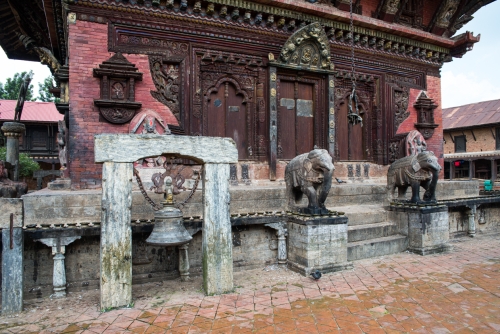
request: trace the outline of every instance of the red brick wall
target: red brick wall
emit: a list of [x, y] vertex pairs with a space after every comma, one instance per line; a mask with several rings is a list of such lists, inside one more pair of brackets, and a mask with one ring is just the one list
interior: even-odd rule
[[[442, 167], [444, 167], [444, 163], [443, 154], [444, 150], [443, 145], [443, 131], [442, 118], [441, 95], [441, 80], [439, 77], [427, 76], [426, 80], [427, 82], [427, 90], [426, 92], [429, 98], [433, 99], [434, 103], [439, 106], [434, 111], [434, 123], [440, 125], [435, 130], [433, 136], [426, 141], [427, 143], [428, 150], [433, 151], [438, 158]], [[400, 134], [409, 132], [416, 129], [414, 125], [417, 121], [417, 111], [413, 106], [421, 91], [416, 89], [410, 89], [408, 110], [410, 111], [410, 116], [399, 126], [397, 133]], [[441, 177], [444, 175], [442, 170]]]
[[[98, 108], [94, 106], [93, 100], [100, 98], [100, 78], [93, 78], [93, 68], [97, 68], [102, 62], [110, 58], [114, 53], [108, 51], [108, 25], [77, 20], [76, 24], [69, 25], [69, 66], [70, 70], [69, 83], [70, 90], [69, 153], [69, 168], [73, 189], [100, 188], [101, 180], [101, 171], [102, 165], [94, 163], [94, 135], [104, 133], [128, 133], [129, 124], [120, 125], [112, 124], [104, 120], [100, 121]], [[142, 103], [142, 107], [138, 112], [148, 109], [152, 109], [161, 115], [167, 123], [177, 125], [176, 119], [167, 107], [156, 100], [150, 95], [150, 90], [155, 90], [150, 73], [147, 55], [139, 55], [125, 54], [123, 55], [143, 73], [143, 81], [136, 81], [136, 91], [135, 100]]]

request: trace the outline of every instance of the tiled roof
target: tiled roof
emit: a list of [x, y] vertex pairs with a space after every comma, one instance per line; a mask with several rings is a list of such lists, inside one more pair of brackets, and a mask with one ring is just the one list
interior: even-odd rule
[[[55, 122], [62, 120], [64, 116], [59, 113], [56, 108], [54, 103], [50, 102], [31, 102], [25, 101], [21, 117], [21, 121]], [[0, 100], [0, 121], [11, 121], [14, 119], [15, 111], [17, 100]]]
[[491, 124], [496, 123], [500, 123], [500, 100], [494, 100], [490, 101], [486, 101], [455, 107], [443, 109], [443, 126], [444, 130]]

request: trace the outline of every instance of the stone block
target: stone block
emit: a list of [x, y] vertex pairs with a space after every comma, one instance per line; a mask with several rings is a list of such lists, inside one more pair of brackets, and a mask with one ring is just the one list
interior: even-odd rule
[[9, 228], [10, 224], [10, 216], [12, 212], [14, 215], [14, 227], [23, 227], [23, 200], [18, 198], [0, 198], [0, 229], [4, 229]]
[[288, 218], [288, 268], [303, 275], [308, 275], [313, 271], [318, 270], [324, 273], [332, 272], [351, 268], [353, 265], [347, 262], [347, 217], [330, 216], [326, 217], [298, 216], [293, 215]]
[[452, 246], [448, 245], [449, 237], [449, 219], [447, 206], [441, 205], [427, 206], [423, 207], [411, 205], [390, 206], [390, 211], [396, 211], [391, 216], [400, 221], [402, 232], [404, 232], [404, 225], [407, 221], [408, 226], [407, 230], [408, 240], [408, 250], [421, 255], [426, 255], [448, 251]]

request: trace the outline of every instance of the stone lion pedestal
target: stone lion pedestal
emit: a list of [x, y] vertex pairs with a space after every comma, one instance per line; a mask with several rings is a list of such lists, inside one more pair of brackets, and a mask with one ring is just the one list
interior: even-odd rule
[[389, 217], [391, 221], [398, 222], [400, 233], [408, 236], [408, 251], [422, 255], [427, 255], [449, 251], [452, 247], [448, 245], [449, 237], [449, 231], [448, 208], [444, 205], [433, 205], [421, 206], [410, 204], [392, 204], [390, 207]]
[[317, 216], [290, 214], [288, 221], [288, 268], [303, 275], [308, 275], [312, 272], [318, 270], [323, 273], [333, 272], [352, 268], [352, 263], [347, 261], [347, 228], [348, 218], [344, 216]]

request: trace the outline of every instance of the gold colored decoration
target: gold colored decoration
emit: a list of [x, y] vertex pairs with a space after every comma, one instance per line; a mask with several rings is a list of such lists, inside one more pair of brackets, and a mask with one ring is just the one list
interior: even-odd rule
[[335, 113], [333, 106], [331, 109], [330, 107], [330, 114], [332, 115], [336, 114]]
[[335, 123], [332, 119], [329, 124], [330, 128], [333, 129], [335, 128]]
[[276, 90], [277, 89], [273, 88], [271, 90], [271, 97], [276, 97]]
[[271, 76], [271, 81], [274, 81], [272, 82], [276, 81], [277, 77], [276, 73], [272, 73]]
[[282, 48], [279, 58], [279, 62], [286, 65], [299, 66], [302, 68], [317, 69], [324, 69], [329, 70], [331, 65], [330, 48], [330, 44], [325, 32], [321, 25], [319, 23], [315, 22], [298, 30], [287, 40]]
[[330, 88], [334, 88], [334, 80], [330, 80], [329, 84], [330, 86]]
[[274, 54], [273, 53], [269, 53], [268, 56], [269, 61], [274, 61], [275, 59]]
[[333, 143], [334, 141], [334, 135], [332, 134], [331, 133], [329, 137], [330, 141], [331, 142]]

